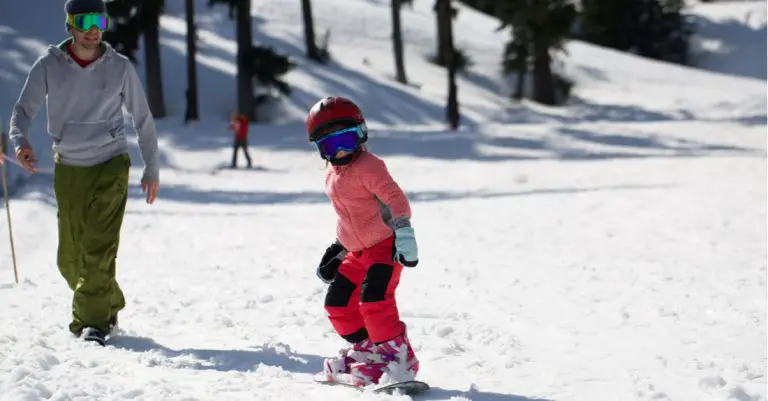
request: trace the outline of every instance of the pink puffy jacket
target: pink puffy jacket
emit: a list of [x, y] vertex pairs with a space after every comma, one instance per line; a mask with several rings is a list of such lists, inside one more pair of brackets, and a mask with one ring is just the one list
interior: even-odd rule
[[371, 247], [393, 235], [395, 222], [403, 218], [411, 219], [410, 204], [405, 194], [391, 176], [383, 160], [369, 151], [362, 151], [350, 164], [342, 166], [329, 166], [326, 172], [326, 191], [338, 216], [336, 232], [337, 238], [348, 251], [354, 252]]

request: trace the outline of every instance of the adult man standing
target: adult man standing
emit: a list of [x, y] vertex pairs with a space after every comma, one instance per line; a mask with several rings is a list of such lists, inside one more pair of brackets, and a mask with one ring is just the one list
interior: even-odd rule
[[115, 275], [120, 230], [127, 201], [130, 162], [122, 112], [123, 105], [132, 116], [145, 169], [141, 182], [142, 191], [147, 193], [146, 203], [152, 204], [157, 196], [159, 180], [159, 161], [156, 131], [141, 82], [132, 64], [101, 38], [110, 23], [103, 0], [68, 0], [65, 5], [66, 29], [72, 36], [56, 46], [49, 46], [48, 51], [33, 64], [13, 111], [9, 136], [15, 148], [17, 159], [25, 168], [34, 173], [37, 160], [28, 141], [30, 125], [47, 96], [48, 131], [53, 140], [54, 162], [54, 190], [57, 202], [59, 239], [57, 261], [60, 272], [73, 291], [71, 332], [87, 341], [95, 341], [104, 346], [107, 335], [117, 323], [117, 313], [125, 307], [125, 300]]

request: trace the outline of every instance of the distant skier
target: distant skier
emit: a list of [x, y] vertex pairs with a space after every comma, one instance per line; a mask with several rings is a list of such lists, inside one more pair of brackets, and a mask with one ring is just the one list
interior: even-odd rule
[[61, 274], [73, 291], [71, 332], [87, 341], [94, 341], [103, 345], [109, 332], [117, 323], [118, 312], [125, 307], [125, 298], [116, 280], [116, 262], [120, 232], [128, 196], [130, 160], [122, 112], [123, 105], [132, 116], [142, 158], [145, 165], [141, 183], [148, 204], [155, 202], [159, 184], [159, 155], [155, 126], [141, 82], [132, 63], [102, 40], [102, 33], [108, 28], [109, 20], [103, 0], [68, 0], [65, 5], [67, 31], [72, 36], [58, 45], [49, 47], [47, 52], [35, 61], [12, 112], [10, 135], [19, 162], [31, 172], [35, 172], [37, 160], [28, 139], [30, 126], [42, 103], [46, 100], [49, 133], [53, 140], [55, 169], [53, 185], [57, 204], [58, 238], [57, 263]]
[[252, 161], [248, 149], [248, 139], [249, 123], [247, 117], [241, 114], [231, 113], [230, 116], [230, 121], [229, 130], [234, 131], [233, 153], [231, 166], [233, 169], [237, 167], [238, 150], [242, 149], [247, 161], [247, 167], [252, 169]]
[[337, 239], [325, 252], [317, 269], [318, 276], [329, 285], [325, 301], [325, 307], [332, 325], [338, 334], [353, 345], [341, 351], [339, 357], [325, 359], [324, 372], [327, 379], [357, 386], [363, 386], [378, 382], [384, 372], [389, 372], [398, 381], [413, 380], [420, 366], [406, 334], [406, 326], [400, 319], [394, 295], [404, 266], [415, 267], [418, 263], [417, 245], [410, 221], [411, 211], [408, 198], [390, 175], [384, 162], [364, 147], [368, 137], [364, 116], [359, 107], [349, 100], [341, 97], [328, 97], [315, 104], [307, 115], [306, 128], [310, 141], [316, 145], [322, 158], [330, 164], [325, 173], [326, 191], [338, 216], [336, 229]]

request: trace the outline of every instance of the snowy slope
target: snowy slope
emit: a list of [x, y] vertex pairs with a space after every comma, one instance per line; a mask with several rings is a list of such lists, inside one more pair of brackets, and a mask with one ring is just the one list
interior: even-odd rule
[[[576, 42], [569, 44], [564, 70], [578, 81], [575, 100], [567, 109], [508, 103], [509, 84], [496, 73], [504, 34], [490, 19], [463, 7], [456, 22], [457, 42], [477, 63], [459, 81], [464, 125], [459, 132], [444, 131], [445, 72], [425, 61], [435, 47], [431, 2], [420, 1], [404, 11], [408, 76], [416, 85], [404, 87], [393, 84], [388, 0], [314, 0], [317, 29], [332, 28], [333, 65], [318, 66], [303, 59], [300, 5], [292, 0], [254, 0], [254, 38], [295, 56], [299, 67], [287, 77], [296, 92], [282, 103], [285, 113], [273, 124], [253, 125], [253, 154], [261, 170], [221, 170], [231, 157], [225, 116], [234, 106], [234, 27], [226, 19], [226, 8], [209, 9], [202, 0], [198, 4], [201, 49], [199, 63], [202, 121], [189, 127], [181, 124], [185, 83], [183, 10], [175, 2], [162, 21], [164, 84], [170, 117], [158, 122], [163, 150], [162, 186], [158, 203], [147, 207], [139, 190], [140, 162], [132, 172], [133, 189], [121, 239], [118, 274], [129, 302], [113, 345], [104, 350], [71, 340], [66, 331], [70, 295], [56, 269], [56, 214], [49, 172], [35, 176], [10, 200], [21, 285], [14, 285], [6, 227], [0, 237], [0, 400], [327, 400], [404, 399], [313, 385], [310, 375], [343, 344], [333, 332], [322, 310], [325, 287], [315, 276], [314, 266], [334, 233], [334, 216], [323, 192], [322, 163], [305, 141], [300, 118], [314, 100], [329, 93], [352, 96], [362, 104], [372, 125], [371, 149], [383, 156], [412, 201], [422, 264], [405, 272], [398, 293], [400, 310], [423, 365], [419, 377], [434, 386], [426, 400], [521, 401], [530, 400], [643, 400], [766, 401], [766, 89], [763, 81], [650, 61]], [[0, 13], [0, 47], [10, 60], [0, 66], [0, 115], [11, 108], [28, 68], [45, 43], [62, 40], [60, 12], [44, 0], [28, 0], [18, 8]], [[33, 136], [43, 167], [50, 168], [50, 145], [39, 117]], [[26, 7], [44, 6], [34, 15]]]

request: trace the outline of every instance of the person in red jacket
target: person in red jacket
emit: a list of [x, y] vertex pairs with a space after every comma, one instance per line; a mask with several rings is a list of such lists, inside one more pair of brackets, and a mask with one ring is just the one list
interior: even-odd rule
[[247, 119], [244, 115], [234, 113], [230, 113], [230, 123], [229, 130], [234, 131], [234, 140], [233, 149], [232, 168], [236, 168], [237, 164], [237, 159], [239, 150], [242, 149], [247, 161], [248, 168], [252, 168], [252, 163], [248, 148], [248, 137], [249, 123]]

